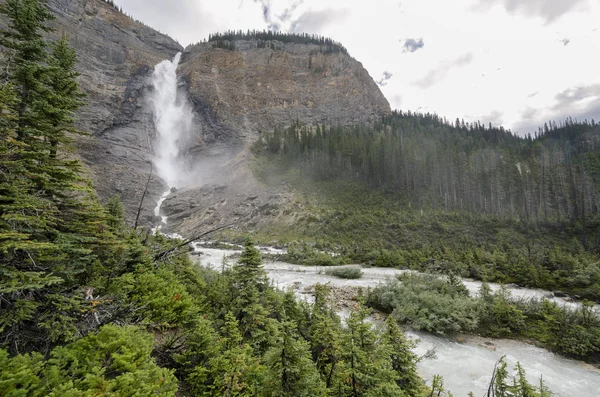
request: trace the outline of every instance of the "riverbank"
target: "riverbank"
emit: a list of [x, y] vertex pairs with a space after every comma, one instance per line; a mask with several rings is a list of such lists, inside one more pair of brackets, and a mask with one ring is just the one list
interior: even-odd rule
[[[434, 335], [423, 332], [408, 331], [407, 335], [420, 341], [413, 351], [420, 356], [435, 347], [436, 358], [419, 362], [419, 371], [426, 380], [431, 381], [436, 374], [444, 376], [446, 386], [456, 395], [466, 395], [471, 390], [477, 395], [485, 393], [495, 364], [502, 356], [506, 356], [509, 366], [514, 366], [518, 360], [525, 369], [532, 383], [538, 382], [541, 374], [557, 397], [586, 396], [600, 395], [600, 373], [583, 362], [565, 358], [533, 345], [516, 340], [479, 338], [475, 336], [467, 336], [462, 340]], [[342, 294], [342, 305], [352, 306], [352, 298], [347, 289], [358, 291], [373, 288], [407, 271], [388, 268], [363, 268], [363, 278], [352, 280], [340, 279], [324, 274], [321, 267], [309, 267], [270, 260], [264, 262], [264, 268], [272, 282], [280, 289], [293, 288], [301, 299], [312, 299], [310, 288], [319, 283], [324, 284], [328, 283]], [[205, 247], [200, 244], [193, 244], [196, 252], [192, 259], [206, 266], [218, 270], [234, 261], [240, 250], [227, 250]], [[535, 296], [543, 292], [534, 290], [527, 290]], [[493, 343], [495, 350], [484, 344], [487, 341]], [[261, 251], [265, 254], [269, 248], [263, 247]]]

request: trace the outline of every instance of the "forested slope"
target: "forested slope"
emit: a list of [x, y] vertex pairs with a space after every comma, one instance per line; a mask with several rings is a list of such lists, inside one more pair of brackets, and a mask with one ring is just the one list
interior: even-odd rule
[[579, 295], [598, 300], [600, 296], [599, 237], [599, 205], [600, 173], [599, 150], [600, 126], [594, 122], [567, 121], [544, 126], [535, 137], [521, 138], [502, 128], [461, 122], [449, 123], [434, 115], [396, 112], [375, 125], [350, 127], [328, 126], [311, 127], [298, 124], [264, 133], [254, 147], [258, 156], [254, 171], [267, 183], [287, 182], [304, 197], [307, 215], [290, 238], [317, 240], [341, 252], [350, 260], [382, 265], [457, 272], [464, 276], [551, 289], [565, 289]]

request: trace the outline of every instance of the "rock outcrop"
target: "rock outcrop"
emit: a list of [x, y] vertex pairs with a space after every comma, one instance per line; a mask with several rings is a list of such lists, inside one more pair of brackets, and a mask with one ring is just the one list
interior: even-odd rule
[[287, 125], [296, 120], [309, 124], [339, 124], [368, 123], [390, 112], [390, 105], [361, 63], [343, 53], [327, 53], [320, 45], [273, 42], [273, 47], [260, 48], [257, 40], [235, 41], [236, 51], [213, 47], [212, 43], [202, 43], [186, 48], [179, 72], [188, 85], [190, 101], [205, 124], [203, 138], [206, 144], [233, 138], [244, 141], [255, 141], [258, 131], [270, 131], [277, 125]]
[[[100, 0], [51, 0], [47, 2], [56, 18], [53, 23], [55, 37], [66, 36], [77, 51], [81, 87], [87, 94], [87, 105], [79, 112], [78, 127], [91, 135], [77, 140], [78, 151], [83, 161], [89, 168], [97, 190], [102, 199], [119, 196], [124, 204], [129, 222], [134, 219], [151, 168], [152, 148], [155, 132], [152, 116], [146, 105], [147, 94], [150, 90], [149, 81], [154, 65], [165, 59], [171, 58], [184, 49], [176, 41], [126, 16], [112, 5]], [[143, 207], [142, 218], [145, 223], [152, 222], [156, 199], [165, 189], [163, 182], [154, 177], [149, 188], [149, 198]]]
[[[79, 113], [79, 128], [91, 134], [77, 140], [79, 152], [91, 175], [101, 198], [121, 196], [129, 222], [134, 219], [150, 170], [156, 132], [148, 104], [153, 66], [165, 59], [172, 59], [178, 51], [184, 53], [178, 72], [181, 90], [186, 90], [195, 115], [195, 126], [184, 153], [194, 162], [205, 162], [207, 167], [197, 167], [199, 184], [210, 181], [218, 187], [181, 190], [165, 203], [167, 214], [171, 213], [174, 228], [183, 227], [188, 235], [206, 220], [213, 208], [221, 208], [220, 217], [223, 221], [235, 216], [241, 206], [260, 217], [266, 204], [275, 205], [282, 196], [280, 191], [267, 191], [254, 180], [249, 163], [253, 157], [248, 148], [261, 131], [271, 130], [278, 125], [288, 125], [297, 120], [307, 124], [330, 123], [342, 124], [368, 123], [390, 112], [390, 106], [368, 73], [358, 61], [343, 53], [329, 53], [316, 44], [295, 44], [273, 41], [265, 48], [260, 48], [256, 40], [235, 41], [235, 50], [214, 48], [212, 43], [202, 43], [183, 49], [176, 41], [126, 16], [114, 6], [102, 0], [48, 0], [49, 6], [55, 17], [53, 38], [66, 35], [77, 51], [81, 85], [88, 95], [88, 103]], [[157, 177], [153, 177], [142, 212], [141, 223], [150, 224], [154, 219], [152, 211], [158, 198], [167, 186]], [[258, 209], [245, 202], [246, 197], [260, 196]]]

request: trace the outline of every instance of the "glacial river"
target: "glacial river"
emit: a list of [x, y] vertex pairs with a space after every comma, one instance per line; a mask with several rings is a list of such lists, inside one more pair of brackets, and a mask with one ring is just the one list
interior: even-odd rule
[[[460, 342], [420, 332], [406, 332], [419, 342], [414, 352], [420, 356], [424, 354], [430, 349], [435, 348], [436, 358], [423, 360], [419, 365], [419, 371], [429, 384], [435, 374], [443, 375], [445, 386], [457, 397], [467, 396], [470, 390], [478, 397], [485, 395], [496, 362], [503, 356], [512, 368], [518, 360], [525, 369], [530, 382], [536, 384], [542, 375], [545, 382], [557, 397], [591, 397], [600, 396], [600, 371], [578, 361], [564, 358], [532, 345], [512, 340], [469, 337]], [[276, 286], [283, 289], [293, 287], [304, 299], [308, 296], [300, 294], [306, 287], [310, 287], [318, 283], [329, 283], [333, 286], [373, 287], [405, 271], [386, 268], [363, 268], [363, 278], [356, 280], [344, 280], [322, 274], [323, 268], [294, 265], [278, 261], [272, 262], [266, 261], [264, 267], [270, 278]], [[207, 248], [195, 243], [195, 249], [202, 264], [218, 270], [222, 268], [223, 259], [239, 254], [240, 250], [224, 250]], [[551, 293], [547, 291], [517, 288], [509, 288], [510, 292], [516, 297], [533, 298], [551, 297]], [[476, 295], [481, 284], [477, 281], [463, 280], [470, 292]], [[572, 306], [578, 304], [553, 297], [558, 303]], [[272, 248], [261, 248], [262, 253], [281, 253]], [[499, 289], [500, 285], [490, 284], [493, 290]], [[348, 313], [343, 311], [339, 314], [344, 318]], [[486, 342], [494, 344], [486, 347]]]

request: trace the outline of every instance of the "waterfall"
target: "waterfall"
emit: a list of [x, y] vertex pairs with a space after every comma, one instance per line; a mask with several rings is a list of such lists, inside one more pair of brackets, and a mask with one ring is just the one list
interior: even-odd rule
[[[185, 97], [178, 92], [177, 68], [181, 58], [181, 53], [178, 53], [172, 61], [165, 60], [156, 65], [152, 77], [152, 85], [154, 89], [150, 101], [157, 135], [154, 144], [155, 157], [153, 161], [156, 172], [166, 183], [169, 189], [160, 198], [155, 209], [155, 216], [161, 216], [161, 205], [168, 196], [173, 188], [182, 187], [185, 182], [184, 178], [187, 173], [184, 159], [180, 155], [180, 146], [188, 137], [192, 127], [193, 115]], [[167, 219], [163, 215], [161, 224], [165, 224]], [[155, 229], [160, 230], [161, 225]]]

